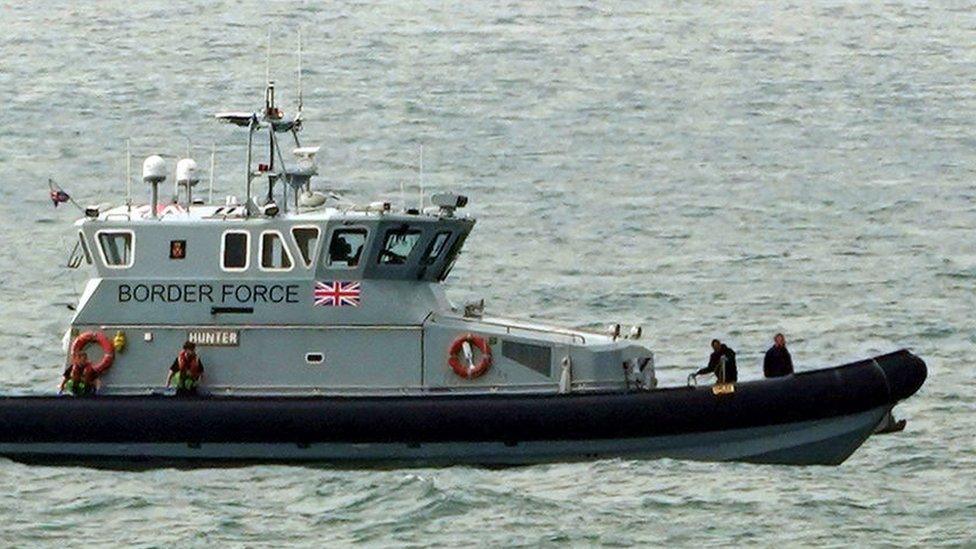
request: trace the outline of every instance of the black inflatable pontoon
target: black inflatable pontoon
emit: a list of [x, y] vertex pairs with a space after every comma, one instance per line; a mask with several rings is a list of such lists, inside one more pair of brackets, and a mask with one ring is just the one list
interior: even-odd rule
[[233, 397], [101, 396], [86, 398], [26, 396], [0, 398], [0, 455], [26, 462], [77, 462], [95, 465], [160, 464], [175, 462], [322, 462], [340, 465], [520, 464], [610, 457], [707, 459], [792, 464], [840, 464], [865, 441], [895, 404], [917, 392], [926, 378], [925, 362], [906, 350], [842, 366], [800, 373], [789, 377], [737, 383], [732, 393], [715, 392], [711, 386], [597, 394], [364, 397]]

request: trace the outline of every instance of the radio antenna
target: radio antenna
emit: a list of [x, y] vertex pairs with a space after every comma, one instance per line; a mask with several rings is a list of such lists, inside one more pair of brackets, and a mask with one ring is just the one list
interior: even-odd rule
[[215, 143], [212, 143], [211, 159], [210, 166], [209, 191], [208, 202], [213, 205], [214, 181], [215, 165], [216, 151], [216, 147]]
[[271, 28], [268, 29], [267, 38], [266, 65], [266, 83], [271, 81], [270, 75], [271, 65]]
[[130, 147], [131, 139], [127, 137], [125, 141], [126, 151], [125, 167], [126, 175], [126, 204], [130, 211], [131, 209], [132, 200], [131, 195], [131, 145]]
[[424, 206], [424, 146], [422, 142], [420, 145], [419, 172], [419, 185], [420, 201], [420, 205], [419, 209], [422, 214]]
[[301, 30], [299, 28], [298, 35], [298, 75], [297, 73], [298, 81], [298, 102], [296, 118], [300, 117], [303, 106], [303, 98], [302, 75], [303, 70], [302, 61], [303, 47]]

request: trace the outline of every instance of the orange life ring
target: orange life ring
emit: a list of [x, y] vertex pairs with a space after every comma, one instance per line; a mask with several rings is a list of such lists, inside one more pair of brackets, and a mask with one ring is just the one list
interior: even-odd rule
[[[456, 374], [461, 377], [467, 379], [474, 379], [486, 373], [492, 364], [492, 353], [490, 347], [484, 338], [473, 335], [469, 333], [461, 336], [454, 340], [449, 349], [448, 359], [448, 363]], [[467, 364], [463, 363], [460, 356], [465, 343], [475, 347], [480, 351], [482, 356], [478, 362], [471, 367]]]
[[74, 341], [71, 348], [72, 354], [83, 351], [89, 344], [96, 343], [100, 346], [104, 353], [102, 359], [96, 364], [92, 368], [96, 374], [102, 374], [110, 368], [114, 360], [115, 354], [114, 346], [107, 336], [102, 331], [94, 332], [90, 331], [80, 334]]

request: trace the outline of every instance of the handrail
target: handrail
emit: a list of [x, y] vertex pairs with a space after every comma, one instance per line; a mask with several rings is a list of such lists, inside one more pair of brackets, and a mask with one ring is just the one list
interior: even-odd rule
[[507, 324], [501, 322], [489, 320], [482, 318], [473, 319], [464, 317], [459, 317], [466, 321], [471, 321], [475, 320], [484, 324], [506, 328], [506, 334], [511, 334], [512, 329], [521, 330], [528, 332], [554, 334], [568, 336], [575, 340], [578, 339], [581, 344], [586, 344], [586, 339], [584, 335], [578, 332], [553, 327], [543, 326], [523, 326]]

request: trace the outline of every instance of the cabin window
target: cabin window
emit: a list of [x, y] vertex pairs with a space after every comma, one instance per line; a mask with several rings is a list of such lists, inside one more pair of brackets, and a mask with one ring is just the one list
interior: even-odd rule
[[277, 231], [262, 232], [260, 244], [261, 268], [265, 270], [291, 270], [293, 263], [290, 252], [287, 247], [283, 236]]
[[133, 262], [134, 233], [130, 231], [102, 231], [97, 234], [98, 243], [104, 264], [110, 268], [127, 268], [132, 266]]
[[454, 242], [446, 256], [446, 266], [438, 278], [443, 281], [447, 278], [454, 266], [467, 236], [466, 234], [461, 234]]
[[249, 260], [249, 233], [245, 231], [229, 231], [223, 234], [222, 249], [222, 266], [224, 270], [231, 271], [243, 271], [248, 268]]
[[502, 355], [507, 358], [519, 363], [546, 376], [551, 376], [551, 356], [552, 352], [551, 347], [506, 340], [502, 342]]
[[436, 234], [430, 245], [429, 245], [426, 253], [424, 257], [424, 264], [428, 265], [434, 263], [444, 249], [447, 242], [450, 238], [451, 232], [447, 231], [443, 231]]
[[410, 229], [405, 228], [398, 228], [387, 231], [383, 248], [379, 255], [379, 264], [397, 265], [406, 263], [408, 257], [420, 238], [421, 231], [416, 229]]
[[309, 267], [312, 262], [320, 232], [319, 227], [297, 227], [292, 229], [292, 234], [305, 266]]
[[355, 267], [359, 264], [364, 248], [367, 236], [367, 230], [360, 228], [351, 228], [334, 230], [329, 246], [328, 261], [327, 266], [332, 267]]

